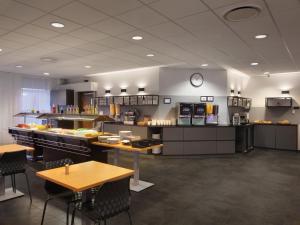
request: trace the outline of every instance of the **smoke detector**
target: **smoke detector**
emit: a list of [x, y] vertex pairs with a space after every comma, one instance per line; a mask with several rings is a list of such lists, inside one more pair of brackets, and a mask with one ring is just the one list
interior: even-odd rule
[[225, 13], [224, 18], [226, 20], [232, 22], [237, 22], [253, 18], [259, 15], [261, 11], [261, 10], [259, 7], [255, 6], [240, 6], [242, 7], [237, 7], [229, 10], [229, 11]]

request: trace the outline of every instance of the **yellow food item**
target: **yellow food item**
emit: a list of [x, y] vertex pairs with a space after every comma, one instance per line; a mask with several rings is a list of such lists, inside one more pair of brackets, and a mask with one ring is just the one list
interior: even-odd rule
[[47, 128], [47, 126], [45, 125], [36, 125], [36, 128], [39, 130], [46, 130]]
[[278, 121], [278, 124], [290, 124], [289, 120], [280, 120], [282, 121]]

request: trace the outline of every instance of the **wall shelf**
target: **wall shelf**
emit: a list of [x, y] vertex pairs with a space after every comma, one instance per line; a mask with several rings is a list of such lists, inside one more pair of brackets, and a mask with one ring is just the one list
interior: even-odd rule
[[292, 106], [292, 98], [290, 97], [269, 97], [265, 99], [265, 106], [269, 108], [291, 108]]
[[95, 97], [94, 100], [95, 104], [96, 104], [99, 106], [108, 106], [111, 104], [118, 104], [122, 106], [155, 106], [159, 105], [159, 95], [130, 95], [126, 96], [113, 96]]
[[253, 99], [249, 98], [234, 96], [228, 96], [227, 99], [227, 106], [230, 107], [236, 107], [241, 108], [246, 110], [250, 110], [252, 102], [252, 100]]

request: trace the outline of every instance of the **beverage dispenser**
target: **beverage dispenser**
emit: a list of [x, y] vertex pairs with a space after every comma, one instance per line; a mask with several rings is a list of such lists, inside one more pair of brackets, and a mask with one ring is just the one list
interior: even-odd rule
[[206, 106], [206, 115], [207, 113], [206, 120], [206, 124], [217, 125], [218, 123], [218, 113], [219, 109], [218, 105], [208, 104]]
[[193, 112], [193, 104], [191, 103], [179, 103], [178, 106], [178, 111], [177, 124], [180, 125], [191, 125], [191, 120]]
[[198, 126], [203, 125], [205, 125], [206, 109], [206, 103], [195, 103], [193, 109], [192, 121], [192, 125]]

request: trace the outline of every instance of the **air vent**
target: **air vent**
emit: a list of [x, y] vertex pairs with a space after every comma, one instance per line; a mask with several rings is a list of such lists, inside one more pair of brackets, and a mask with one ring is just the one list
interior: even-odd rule
[[242, 6], [244, 7], [239, 7], [232, 9], [226, 13], [225, 12], [224, 18], [228, 21], [233, 22], [237, 22], [253, 18], [259, 15], [261, 11], [261, 9], [255, 6]]

